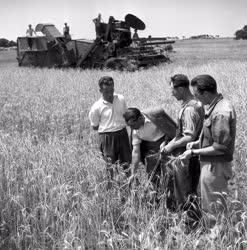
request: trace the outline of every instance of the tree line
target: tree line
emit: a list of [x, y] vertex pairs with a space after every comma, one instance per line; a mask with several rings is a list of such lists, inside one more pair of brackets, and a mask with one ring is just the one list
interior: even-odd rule
[[17, 43], [15, 41], [11, 40], [9, 42], [9, 40], [4, 38], [0, 38], [0, 47], [10, 47], [17, 46]]
[[240, 39], [247, 39], [247, 25], [246, 25], [241, 29], [236, 31], [235, 34], [235, 39], [239, 40]]

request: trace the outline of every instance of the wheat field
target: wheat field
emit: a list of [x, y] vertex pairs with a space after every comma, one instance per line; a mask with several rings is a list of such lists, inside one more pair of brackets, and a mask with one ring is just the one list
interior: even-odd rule
[[[247, 41], [219, 40], [199, 41], [180, 41], [174, 44], [174, 51], [170, 56], [173, 62], [137, 72], [127, 72], [69, 69], [46, 69], [17, 67], [15, 62], [0, 56], [0, 220], [0, 249], [151, 249], [247, 249], [247, 215], [245, 211], [247, 195], [246, 183], [247, 173], [247, 115], [246, 111], [247, 101]], [[97, 142], [97, 134], [90, 129], [88, 113], [90, 107], [99, 96], [97, 81], [102, 75], [110, 75], [114, 79], [116, 92], [124, 94], [128, 105], [143, 108], [158, 106], [163, 106], [169, 115], [176, 119], [180, 105], [171, 95], [168, 78], [177, 73], [187, 74], [190, 79], [199, 74], [210, 74], [217, 80], [219, 92], [234, 103], [237, 114], [237, 131], [236, 146], [233, 164], [235, 175], [230, 182], [230, 194], [228, 204], [232, 209], [223, 232], [215, 238], [211, 234], [198, 231], [187, 234], [183, 231], [182, 214], [171, 213], [162, 206], [158, 209], [154, 208], [150, 202], [153, 192], [144, 192], [144, 187], [147, 180], [144, 171], [139, 171], [141, 183], [130, 190], [126, 179], [120, 167], [116, 166], [118, 172], [110, 190], [108, 186], [105, 165], [98, 151]]]

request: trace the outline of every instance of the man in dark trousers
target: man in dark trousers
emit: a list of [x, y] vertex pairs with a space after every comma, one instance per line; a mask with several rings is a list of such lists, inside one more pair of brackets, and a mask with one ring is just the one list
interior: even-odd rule
[[[167, 142], [171, 140], [174, 136], [176, 131], [176, 124], [165, 112], [162, 108], [150, 109], [142, 112], [136, 108], [128, 108], [124, 114], [124, 117], [127, 125], [130, 126], [132, 133], [131, 132], [132, 154], [132, 173], [135, 174], [138, 167], [139, 163], [145, 164], [149, 156], [153, 155], [158, 152], [159, 152], [161, 143], [165, 141]], [[158, 184], [160, 175], [160, 166], [156, 171], [154, 178], [153, 177], [152, 182], [156, 185]], [[154, 170], [147, 165], [147, 171], [150, 176]]]
[[[204, 109], [202, 103], [195, 99], [193, 95], [190, 90], [189, 86], [190, 82], [187, 76], [182, 74], [177, 74], [171, 77], [170, 88], [171, 86], [172, 95], [179, 101], [181, 101], [182, 106], [178, 116], [178, 128], [175, 137], [167, 145], [164, 143], [160, 146], [162, 152], [167, 155], [171, 154], [175, 156], [181, 155], [186, 149], [186, 145], [190, 142], [195, 141], [199, 138], [203, 124], [204, 116]], [[200, 166], [199, 162], [198, 157], [194, 157], [196, 158], [192, 158], [187, 166], [181, 166], [179, 160], [174, 162], [174, 195], [176, 200], [177, 206], [183, 206], [187, 200], [188, 196], [191, 194], [196, 194], [199, 180], [200, 172]]]
[[[127, 175], [129, 174], [127, 170], [131, 161], [131, 151], [128, 134], [126, 128], [125, 121], [123, 115], [126, 110], [126, 103], [123, 95], [118, 94], [114, 93], [114, 82], [112, 77], [108, 76], [102, 76], [99, 81], [99, 90], [102, 96], [99, 100], [94, 103], [90, 110], [89, 115], [90, 122], [93, 129], [98, 131], [99, 135], [100, 145], [100, 149], [106, 162], [110, 165], [116, 163], [118, 160], [123, 166], [126, 170]], [[110, 171], [111, 177], [113, 179], [113, 171]]]

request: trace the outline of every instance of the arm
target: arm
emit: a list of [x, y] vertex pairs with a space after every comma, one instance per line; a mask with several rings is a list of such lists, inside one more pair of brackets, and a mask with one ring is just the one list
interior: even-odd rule
[[136, 130], [132, 130], [132, 148], [133, 146], [132, 153], [132, 162], [131, 166], [132, 170], [132, 174], [135, 174], [141, 158], [141, 151], [140, 147], [142, 140], [140, 139]]
[[208, 156], [212, 156], [223, 155], [227, 152], [228, 148], [228, 145], [231, 140], [230, 132], [229, 117], [229, 116], [222, 115], [218, 115], [212, 118], [212, 126], [211, 130], [212, 134], [213, 144], [207, 147], [202, 148], [198, 149], [188, 150], [184, 152], [184, 157], [189, 158], [191, 157], [191, 154], [197, 155]]
[[199, 149], [200, 140], [196, 140], [198, 141], [190, 142], [186, 145], [186, 149]]
[[93, 105], [89, 112], [89, 118], [92, 129], [97, 131], [99, 127], [100, 118], [100, 114], [98, 108], [94, 105]]
[[[160, 150], [161, 152], [164, 151], [166, 144], [167, 146], [166, 141], [165, 141], [163, 142], [162, 142], [160, 146]], [[176, 138], [174, 138], [167, 144], [172, 143], [174, 142]]]
[[227, 114], [217, 114], [213, 117], [212, 118], [211, 129], [213, 144], [207, 147], [193, 150], [194, 154], [199, 155], [208, 156], [212, 155], [213, 156], [220, 155], [224, 155], [228, 150], [228, 146], [232, 139], [231, 137], [230, 130], [230, 118], [229, 114], [225, 113]]
[[183, 147], [187, 145], [188, 143], [193, 141], [194, 137], [191, 135], [186, 135], [181, 138], [177, 140], [174, 139], [167, 144], [167, 145], [162, 148], [163, 150], [161, 151], [164, 151], [168, 153], [170, 153], [177, 148]]
[[118, 97], [121, 104], [121, 108], [123, 113], [127, 110], [127, 106], [125, 98], [122, 94], [118, 94]]
[[[174, 149], [184, 147], [188, 145], [188, 143], [190, 143], [194, 141], [198, 133], [197, 125], [201, 118], [198, 112], [195, 108], [195, 107], [190, 106], [186, 108], [185, 109], [182, 115], [183, 119], [181, 118], [182, 119], [183, 127], [183, 132], [182, 137], [176, 140], [172, 141], [163, 149], [169, 153], [173, 151]], [[197, 142], [198, 146], [199, 148], [199, 142]]]
[[212, 156], [221, 155], [222, 155], [225, 153], [221, 151], [216, 149], [215, 148], [214, 146], [210, 146], [208, 147], [207, 147], [199, 149], [193, 149], [192, 151], [194, 155]]
[[132, 155], [132, 174], [135, 174], [140, 161], [140, 144], [137, 144], [133, 146]]
[[181, 160], [184, 161], [189, 160], [193, 155], [196, 156], [202, 155], [203, 156], [212, 156], [221, 155], [225, 154], [223, 152], [216, 149], [212, 146], [208, 146], [210, 147], [207, 147], [199, 149], [190, 149], [185, 151], [180, 157]]

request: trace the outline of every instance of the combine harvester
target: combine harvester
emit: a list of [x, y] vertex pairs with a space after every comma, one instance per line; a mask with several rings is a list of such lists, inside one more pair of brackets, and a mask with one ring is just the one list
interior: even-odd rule
[[101, 22], [101, 14], [92, 21], [95, 23], [96, 39], [92, 41], [88, 40], [73, 40], [65, 38], [57, 29], [53, 24], [39, 24], [35, 27], [36, 32], [42, 32], [44, 36], [28, 37], [17, 37], [17, 58], [19, 66], [57, 67], [80, 67], [84, 69], [89, 68], [108, 68], [112, 69], [133, 71], [141, 67], [147, 67], [170, 61], [168, 57], [164, 54], [164, 50], [157, 45], [171, 44], [175, 42], [166, 40], [166, 38], [131, 38], [131, 27], [136, 31], [145, 29], [145, 24], [138, 18], [131, 14], [125, 15], [125, 21], [119, 21], [110, 15], [108, 23]]

